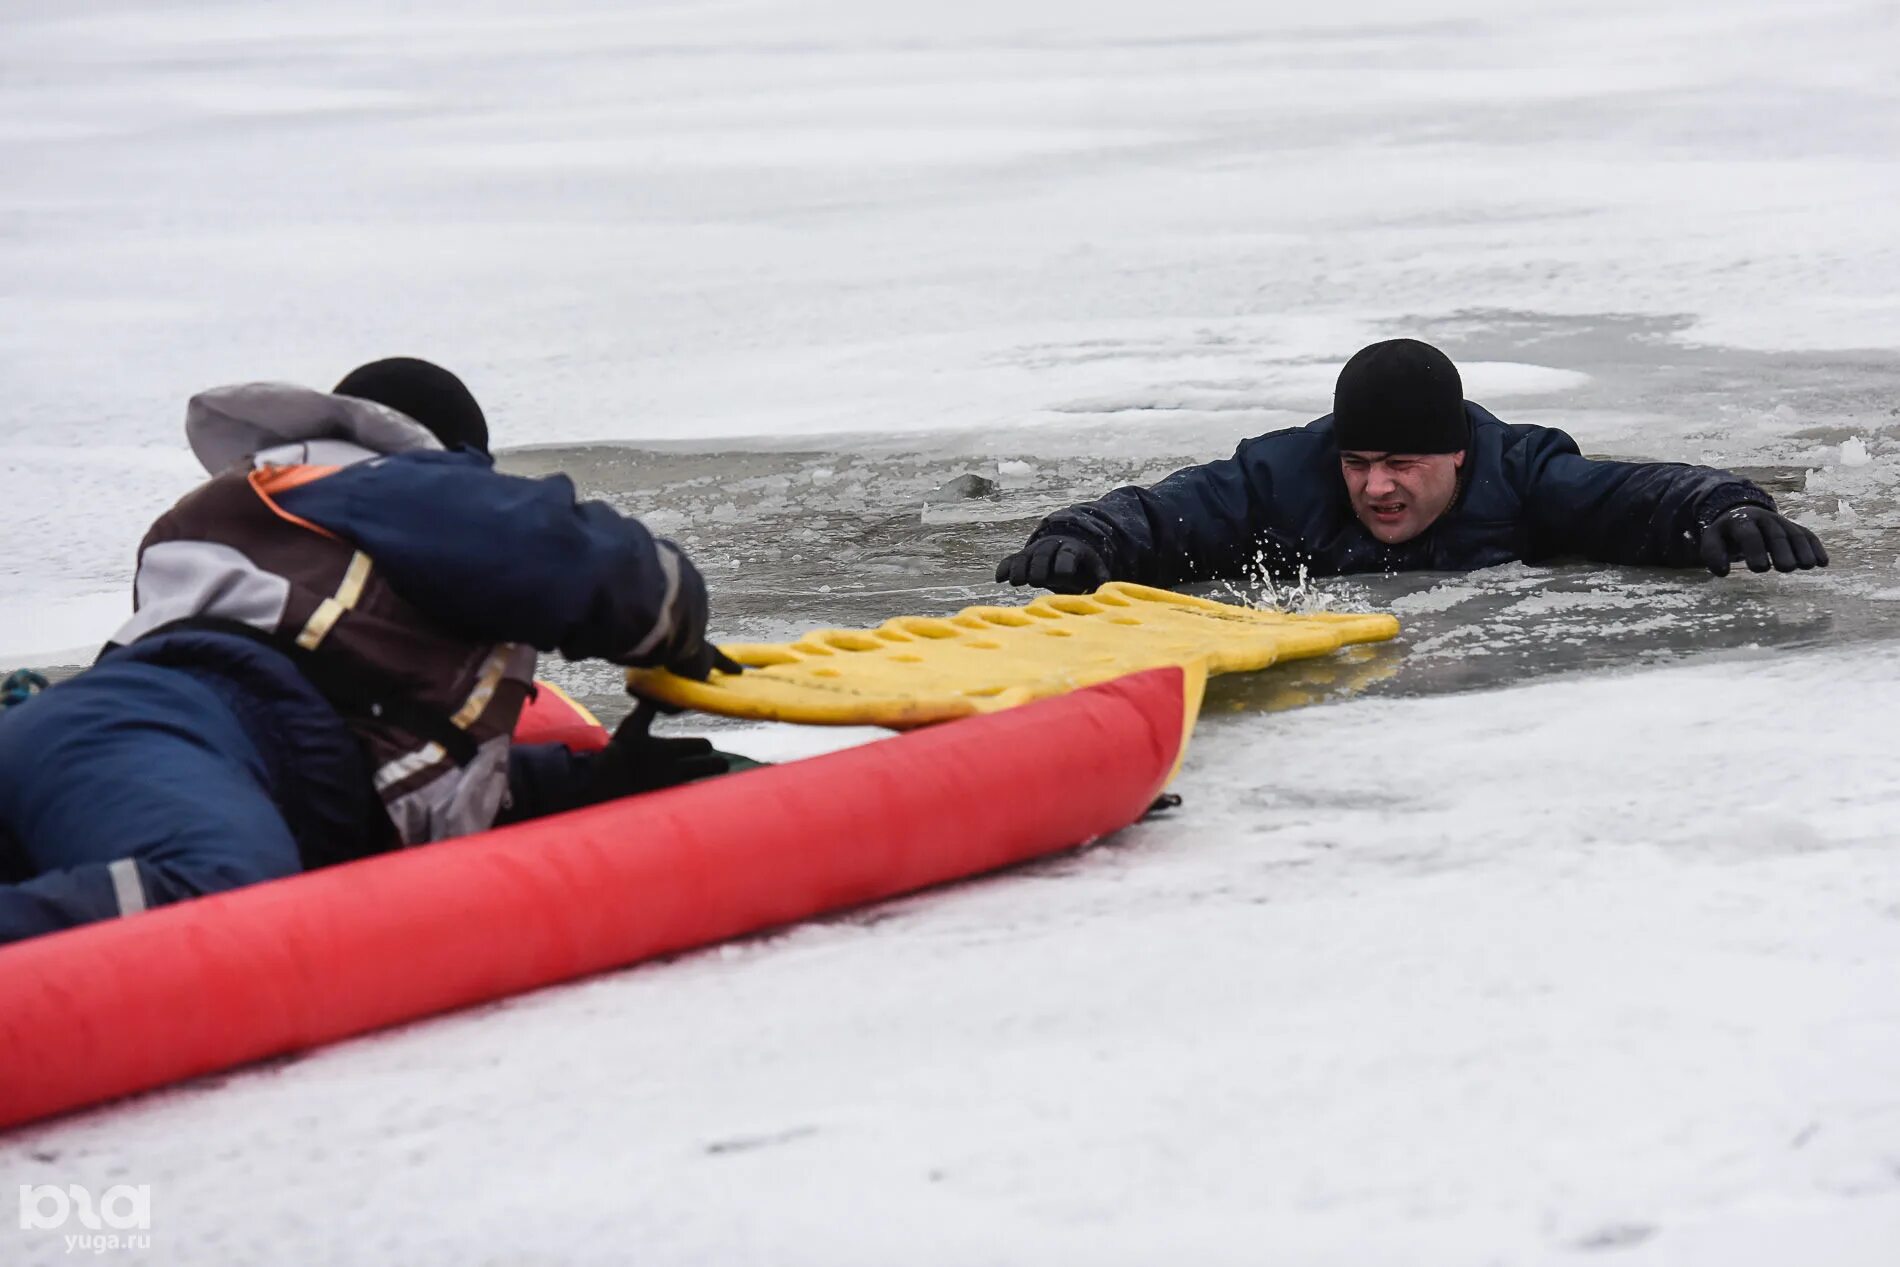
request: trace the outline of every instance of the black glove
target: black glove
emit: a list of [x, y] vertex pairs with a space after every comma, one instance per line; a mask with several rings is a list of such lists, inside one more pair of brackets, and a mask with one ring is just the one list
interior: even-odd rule
[[596, 757], [580, 801], [584, 805], [669, 787], [725, 773], [732, 768], [726, 755], [716, 752], [708, 740], [701, 738], [660, 738], [648, 733], [656, 710], [643, 702], [620, 724], [607, 747]]
[[693, 651], [682, 657], [668, 662], [664, 667], [676, 675], [701, 681], [705, 681], [713, 670], [728, 674], [736, 675], [744, 672], [744, 667], [726, 656], [717, 646], [701, 641]]
[[1732, 560], [1745, 559], [1750, 570], [1761, 574], [1771, 567], [1783, 573], [1828, 566], [1829, 558], [1816, 534], [1769, 509], [1756, 505], [1742, 505], [1725, 512], [1703, 529], [1700, 540], [1701, 558], [1711, 573], [1719, 577], [1728, 575]]
[[1108, 566], [1099, 551], [1089, 543], [1073, 537], [1049, 536], [1032, 541], [1021, 550], [1001, 561], [996, 570], [996, 581], [1018, 586], [1030, 585], [1070, 594], [1091, 592], [1110, 579]]

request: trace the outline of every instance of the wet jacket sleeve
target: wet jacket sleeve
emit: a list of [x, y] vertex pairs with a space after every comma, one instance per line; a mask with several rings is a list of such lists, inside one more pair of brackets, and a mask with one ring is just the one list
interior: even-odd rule
[[1775, 507], [1772, 497], [1752, 483], [1726, 471], [1684, 464], [1605, 461], [1584, 458], [1570, 436], [1559, 430], [1532, 427], [1522, 447], [1520, 496], [1528, 522], [1531, 560], [1571, 554], [1602, 562], [1662, 566], [1695, 566], [1698, 562], [1701, 530], [1717, 516], [1741, 504]]
[[1284, 433], [1273, 433], [1242, 442], [1233, 457], [1184, 468], [1149, 488], [1127, 487], [1047, 516], [1029, 540], [1066, 535], [1093, 545], [1107, 562], [1110, 578], [1163, 587], [1243, 573], [1257, 552], [1276, 544], [1297, 550], [1297, 539], [1282, 530], [1272, 502], [1276, 470], [1289, 464]]
[[704, 581], [671, 543], [653, 537], [642, 524], [599, 501], [579, 501], [571, 481], [560, 475], [532, 479], [501, 474], [481, 455], [460, 451], [405, 454], [366, 462], [277, 495], [281, 507], [357, 545], [404, 598], [472, 640], [521, 642], [574, 659], [601, 658], [623, 663], [649, 662], [675, 639], [682, 624], [705, 619]]

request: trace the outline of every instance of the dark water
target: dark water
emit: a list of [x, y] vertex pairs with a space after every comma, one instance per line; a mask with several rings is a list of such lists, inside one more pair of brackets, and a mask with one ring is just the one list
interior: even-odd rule
[[[995, 560], [1015, 548], [1046, 510], [1136, 476], [1129, 463], [1066, 458], [1023, 477], [1001, 496], [945, 505], [925, 499], [974, 464], [929, 454], [743, 452], [714, 455], [589, 448], [513, 458], [516, 469], [565, 468], [589, 493], [649, 519], [701, 561], [713, 591], [715, 633], [727, 641], [781, 641], [816, 626], [867, 627], [899, 614], [945, 614], [975, 603], [1021, 603], [1030, 595], [992, 582]], [[1563, 564], [1545, 567], [1513, 565], [1472, 573], [1326, 579], [1290, 596], [1294, 605], [1396, 611], [1405, 626], [1400, 640], [1325, 660], [1215, 681], [1209, 710], [1283, 707], [1362, 692], [1420, 694], [1489, 688], [1559, 672], [1672, 660], [1713, 651], [1807, 646], [1890, 636], [1900, 592], [1892, 527], [1850, 538], [1834, 537], [1829, 571], [1793, 576], [1736, 574], [1720, 581], [1702, 572]], [[550, 665], [549, 674], [608, 714], [619, 712], [618, 674], [606, 665]], [[1794, 511], [1807, 499], [1789, 487], [1801, 472], [1749, 471]], [[1284, 599], [1253, 585], [1239, 595], [1262, 604]], [[1201, 586], [1197, 591], [1233, 599], [1225, 587]]]
[[[1724, 429], [1746, 427], [1746, 447], [1786, 463], [1734, 466], [1825, 537], [1833, 559], [1826, 573], [1757, 576], [1572, 564], [1500, 567], [1473, 574], [1342, 578], [1314, 583], [1295, 603], [1396, 611], [1406, 628], [1396, 643], [1213, 683], [1209, 711], [1270, 709], [1359, 693], [1422, 694], [1494, 688], [1548, 674], [1664, 662], [1704, 653], [1763, 653], [1894, 636], [1900, 607], [1900, 358], [1890, 353], [1772, 354], [1686, 347], [1672, 340], [1675, 324], [1606, 315], [1586, 320], [1489, 311], [1428, 324], [1418, 330], [1461, 360], [1517, 360], [1586, 370], [1590, 383], [1545, 406], [1536, 420], [1590, 435], [1592, 417], [1655, 416], [1672, 435], [1702, 436], [1717, 452], [1735, 439]], [[529, 474], [566, 470], [585, 492], [647, 519], [700, 561], [714, 593], [715, 633], [730, 641], [784, 641], [813, 626], [868, 627], [901, 613], [944, 614], [973, 603], [1025, 602], [1027, 595], [992, 583], [993, 568], [1050, 509], [1232, 450], [1234, 420], [1136, 409], [1111, 416], [1079, 417], [1074, 428], [757, 443], [704, 452], [687, 447], [545, 449], [508, 455], [507, 468]], [[619, 711], [617, 674], [598, 666], [549, 666], [555, 677], [610, 713]], [[961, 498], [944, 487], [972, 474], [996, 487]], [[1840, 468], [1839, 444], [1858, 436], [1867, 460]], [[1274, 598], [1254, 587], [1244, 597], [1266, 603]], [[1597, 456], [1652, 458], [1639, 450]]]
[[[1654, 417], [1673, 457], [1688, 443], [1756, 454], [1758, 464], [1735, 466], [1825, 537], [1834, 563], [1825, 573], [1714, 578], [1702, 573], [1563, 564], [1534, 568], [1512, 565], [1466, 575], [1416, 574], [1317, 581], [1294, 604], [1395, 611], [1406, 628], [1396, 643], [1213, 683], [1209, 711], [1269, 709], [1362, 693], [1412, 695], [1493, 688], [1549, 674], [1672, 661], [1694, 654], [1772, 652], [1894, 636], [1900, 607], [1900, 356], [1886, 352], [1775, 354], [1682, 346], [1674, 323], [1606, 315], [1582, 319], [1487, 311], [1409, 327], [1464, 361], [1511, 360], [1585, 370], [1590, 381], [1559, 399], [1541, 399], [1535, 420], [1590, 436], [1595, 421]], [[992, 583], [995, 561], [1018, 546], [1043, 513], [1126, 482], [1151, 482], [1178, 466], [1229, 453], [1236, 437], [1287, 423], [1271, 408], [1222, 414], [1107, 404], [1063, 427], [998, 426], [988, 431], [642, 447], [596, 446], [506, 452], [503, 467], [522, 474], [568, 473], [585, 495], [604, 499], [681, 543], [701, 566], [713, 591], [715, 634], [724, 641], [785, 641], [814, 626], [865, 627], [900, 614], [944, 614], [974, 603], [1019, 603], [1029, 595]], [[548, 661], [544, 671], [611, 719], [625, 709], [616, 669]], [[1841, 466], [1841, 443], [1855, 437], [1857, 465]], [[1238, 597], [1271, 603], [1256, 586]], [[1599, 456], [1649, 458], [1641, 449]]]

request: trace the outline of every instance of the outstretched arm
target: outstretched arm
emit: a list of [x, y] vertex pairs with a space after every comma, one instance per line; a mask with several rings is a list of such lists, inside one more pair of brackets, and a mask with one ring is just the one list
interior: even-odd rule
[[627, 664], [685, 664], [703, 653], [707, 603], [703, 580], [683, 552], [600, 501], [580, 501], [565, 475], [531, 479], [500, 474], [480, 454], [431, 452], [406, 454], [361, 463], [277, 495], [281, 507], [350, 541], [367, 553], [397, 592], [441, 622], [475, 640], [523, 642], [576, 659], [598, 657]]
[[1523, 499], [1531, 524], [1534, 557], [1574, 554], [1604, 562], [1679, 567], [1706, 565], [1719, 576], [1727, 573], [1730, 557], [1746, 558], [1755, 571], [1765, 570], [1771, 562], [1785, 571], [1826, 564], [1826, 553], [1807, 531], [1779, 516], [1772, 498], [1755, 484], [1723, 470], [1677, 463], [1636, 463], [1585, 459], [1566, 432], [1538, 428], [1525, 447]]
[[1233, 457], [1181, 469], [1152, 487], [1121, 487], [1098, 499], [1057, 511], [1043, 520], [1020, 551], [1001, 561], [996, 580], [1072, 591], [1090, 589], [1105, 580], [1117, 579], [1164, 587], [1191, 581], [1241, 575], [1263, 542], [1276, 537], [1268, 521], [1275, 462], [1286, 432], [1243, 441]]

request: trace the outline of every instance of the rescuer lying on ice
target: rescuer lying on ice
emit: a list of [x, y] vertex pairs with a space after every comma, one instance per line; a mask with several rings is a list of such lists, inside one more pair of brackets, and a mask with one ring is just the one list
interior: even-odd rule
[[1828, 555], [1814, 534], [1778, 514], [1773, 499], [1755, 484], [1727, 472], [1685, 464], [1592, 461], [1559, 429], [1506, 424], [1464, 397], [1459, 373], [1445, 354], [1422, 342], [1402, 338], [1371, 345], [1352, 356], [1338, 377], [1333, 413], [1304, 426], [1246, 439], [1231, 458], [1182, 469], [1151, 488], [1126, 487], [1044, 518], [1023, 548], [1000, 562], [995, 579], [1080, 594], [1114, 579], [1164, 586], [1266, 572], [1287, 576], [1303, 566], [1313, 575], [1420, 570], [1466, 571], [1512, 561], [1577, 555], [1602, 562], [1676, 567], [1702, 565], [1720, 577], [1740, 558], [1755, 572], [1825, 567]]
[[678, 549], [600, 502], [579, 502], [567, 478], [519, 479], [493, 470], [484, 415], [461, 381], [438, 366], [404, 358], [359, 367], [328, 393], [275, 383], [218, 388], [193, 398], [186, 414], [191, 447], [212, 477], [155, 522], [140, 548], [133, 616], [88, 670], [0, 714], [0, 944], [381, 851], [486, 830], [502, 812], [519, 819], [725, 768], [703, 741], [647, 739], [643, 725], [594, 757], [555, 748], [511, 748], [511, 732], [532, 689], [537, 649], [705, 677], [712, 667], [738, 671], [704, 640], [708, 601], [702, 578]]

